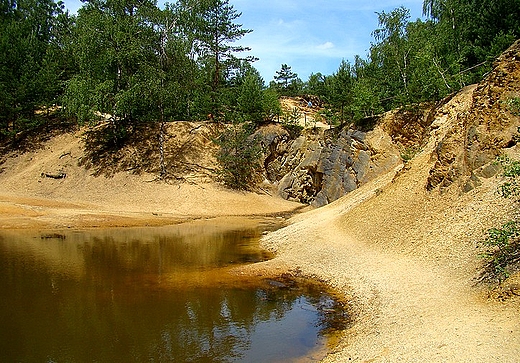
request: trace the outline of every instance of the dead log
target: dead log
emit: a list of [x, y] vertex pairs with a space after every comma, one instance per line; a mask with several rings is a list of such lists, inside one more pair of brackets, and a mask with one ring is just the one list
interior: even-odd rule
[[60, 172], [55, 174], [49, 173], [41, 173], [41, 177], [43, 177], [55, 179], [64, 179], [66, 177], [66, 173], [62, 172]]

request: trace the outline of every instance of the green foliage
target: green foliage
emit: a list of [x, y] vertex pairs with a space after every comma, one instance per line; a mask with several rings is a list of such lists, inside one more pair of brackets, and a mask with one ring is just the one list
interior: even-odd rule
[[282, 64], [280, 70], [276, 71], [276, 75], [274, 77], [275, 81], [271, 85], [272, 88], [276, 89], [279, 95], [290, 96], [296, 96], [302, 88], [302, 83], [297, 74], [293, 72], [291, 67], [286, 64]]
[[282, 112], [282, 124], [284, 128], [288, 131], [292, 138], [294, 138], [300, 135], [303, 128], [300, 124], [299, 121], [302, 115], [298, 108], [293, 108], [293, 110], [289, 112]]
[[[514, 39], [520, 38], [520, 0], [483, 0], [479, 1], [463, 0], [424, 0], [424, 11], [436, 24], [435, 29], [438, 35], [438, 40], [444, 44], [438, 47], [447, 59], [451, 58], [454, 65], [458, 66], [457, 72], [463, 72], [456, 75], [463, 82], [477, 82], [489, 68], [490, 62], [510, 45]], [[473, 68], [478, 65], [483, 65], [488, 63], [484, 66]], [[465, 71], [471, 68], [470, 72]]]
[[[483, 244], [486, 249], [482, 256], [485, 261], [485, 266], [483, 278], [490, 279], [497, 278], [499, 282], [507, 278], [509, 274], [507, 269], [511, 265], [520, 261], [520, 227], [518, 222], [514, 220], [506, 223], [500, 228], [493, 228], [488, 230], [488, 235]], [[508, 180], [499, 187], [499, 193], [503, 198], [518, 197], [520, 194], [520, 184], [517, 179], [520, 175], [520, 162], [511, 160], [507, 157], [501, 157], [498, 161], [504, 169], [503, 174]]]
[[70, 25], [68, 14], [64, 13], [62, 4], [57, 4], [52, 0], [0, 0], [0, 139], [34, 128], [41, 120], [37, 120], [36, 110], [43, 107], [53, 105], [62, 91], [62, 76], [65, 72], [67, 62], [61, 50]]
[[520, 261], [520, 229], [517, 221], [509, 221], [500, 228], [493, 228], [488, 230], [488, 235], [483, 244], [487, 250], [481, 256], [486, 260], [486, 264], [483, 278], [493, 279], [497, 278], [500, 282], [509, 276], [507, 268], [512, 264]]
[[371, 68], [375, 62], [376, 67], [371, 73], [371, 78], [375, 78], [375, 84], [379, 86], [379, 98], [385, 110], [403, 106], [414, 103], [442, 98], [453, 90], [463, 86], [453, 75], [459, 71], [460, 67], [447, 58], [450, 54], [445, 54], [441, 47], [445, 47], [445, 40], [436, 36], [437, 26], [432, 20], [424, 22], [420, 20], [409, 22], [410, 15], [408, 10], [401, 7], [389, 13], [379, 13], [379, 28], [374, 31], [376, 43], [372, 45], [370, 53]]
[[281, 113], [281, 108], [276, 91], [271, 88], [265, 88], [263, 80], [258, 71], [246, 61], [240, 61], [237, 68], [227, 77], [226, 98], [222, 106], [226, 108], [226, 119], [233, 120], [237, 114], [243, 118], [254, 123], [257, 126], [263, 122], [275, 120]]
[[304, 86], [304, 92], [308, 94], [316, 95], [322, 99], [326, 99], [328, 95], [327, 90], [326, 83], [327, 77], [322, 74], [318, 72], [317, 74], [312, 73]]
[[506, 104], [507, 108], [512, 114], [516, 116], [520, 116], [520, 97], [513, 97], [508, 100]]
[[252, 124], [244, 122], [238, 118], [234, 118], [232, 124], [228, 125], [222, 134], [215, 141], [220, 147], [217, 157], [220, 168], [218, 175], [221, 181], [231, 188], [244, 190], [251, 189], [255, 184], [258, 172], [261, 166], [260, 160], [261, 154], [261, 148], [258, 139], [253, 136], [254, 128]]
[[147, 0], [136, 3], [131, 0], [101, 0], [87, 2], [79, 11], [74, 32], [74, 41], [70, 47], [72, 55], [78, 66], [78, 71], [68, 82], [64, 102], [69, 113], [77, 117], [80, 122], [99, 120], [99, 115], [109, 115], [117, 129], [131, 127], [134, 123], [178, 119], [222, 119], [226, 113], [236, 110], [239, 93], [235, 89], [247, 80], [240, 104], [242, 111], [255, 120], [260, 118], [262, 82], [251, 78], [231, 85], [229, 75], [242, 63], [233, 55], [249, 48], [230, 44], [249, 32], [233, 22], [240, 16], [226, 0], [180, 0], [172, 4], [167, 4], [164, 10], [159, 9], [154, 0]]
[[379, 26], [373, 33], [375, 41], [370, 48], [368, 59], [363, 60], [358, 56], [350, 70], [350, 80], [346, 83], [343, 61], [337, 73], [330, 76], [311, 75], [305, 89], [309, 93], [318, 95], [336, 110], [342, 120], [349, 119], [357, 121], [365, 117], [370, 117], [383, 111], [425, 101], [437, 100], [469, 84], [478, 82], [490, 68], [492, 61], [516, 39], [520, 38], [520, 0], [485, 0], [481, 1], [463, 0], [424, 0], [424, 8], [425, 20], [410, 21], [410, 12], [402, 6], [391, 11], [378, 13]]
[[408, 147], [404, 149], [405, 150], [401, 153], [401, 157], [404, 163], [408, 162], [413, 159], [413, 157], [417, 154], [418, 150], [417, 148], [412, 147]]
[[379, 104], [379, 96], [376, 92], [377, 86], [367, 74], [371, 74], [368, 63], [363, 61], [358, 57], [356, 57], [356, 64], [352, 65], [348, 62], [343, 60], [335, 73], [329, 76], [324, 76], [320, 74], [311, 74], [305, 90], [309, 94], [316, 95], [328, 105], [325, 117], [330, 123], [337, 125], [342, 125], [348, 122], [353, 122], [383, 111]]
[[239, 89], [239, 93], [237, 101], [238, 103], [238, 109], [245, 118], [256, 123], [260, 123], [263, 119], [263, 81], [257, 71], [250, 70], [246, 75], [243, 83]]
[[[234, 54], [250, 50], [248, 47], [231, 45], [253, 30], [243, 29], [241, 25], [234, 22], [242, 15], [229, 4], [229, 0], [178, 0], [177, 5], [177, 19], [181, 27], [184, 36], [193, 43], [193, 51], [205, 74], [202, 79], [201, 87], [196, 93], [205, 93], [209, 91], [209, 95], [196, 95], [202, 100], [209, 100], [209, 105], [205, 101], [205, 105], [210, 107], [206, 111], [218, 119], [226, 112], [229, 105], [225, 96], [230, 94], [224, 90], [226, 83], [226, 78], [239, 63], [239, 59]], [[253, 61], [254, 59], [250, 57], [246, 61]]]
[[109, 114], [117, 129], [125, 127], [147, 116], [152, 108], [151, 90], [156, 88], [155, 82], [162, 75], [150, 71], [158, 68], [158, 60], [156, 54], [158, 39], [157, 34], [151, 24], [155, 24], [153, 17], [154, 5], [149, 1], [140, 2], [138, 6], [126, 0], [104, 1], [89, 2], [79, 10], [75, 32], [75, 41], [72, 46], [72, 52], [77, 62], [79, 71], [70, 81], [65, 96], [67, 110], [78, 117], [81, 121], [90, 121], [95, 119], [97, 114]]
[[370, 78], [366, 77], [358, 78], [353, 87], [352, 93], [353, 93], [352, 109], [353, 117], [355, 121], [368, 117], [374, 116], [383, 112], [384, 110], [379, 100], [376, 90], [372, 85]]
[[322, 119], [322, 120], [326, 120], [327, 123], [331, 125], [338, 126], [339, 126], [341, 122], [340, 117], [336, 111], [330, 108], [326, 108], [321, 110], [318, 112], [318, 117]]
[[343, 125], [347, 120], [352, 121], [353, 119], [352, 109], [353, 103], [353, 89], [354, 79], [352, 70], [350, 64], [343, 60], [340, 65], [336, 73], [333, 74], [329, 79], [328, 85], [329, 93], [328, 98], [331, 105], [338, 110], [340, 117], [340, 124]]
[[271, 88], [267, 88], [262, 91], [262, 107], [264, 118], [264, 120], [268, 121], [272, 121], [281, 115], [282, 111], [277, 92]]
[[499, 162], [503, 169], [503, 175], [508, 180], [499, 186], [499, 193], [502, 197], [506, 198], [513, 197], [518, 197], [520, 194], [520, 181], [517, 179], [520, 175], [520, 161], [515, 161], [505, 156], [499, 158], [498, 162]]

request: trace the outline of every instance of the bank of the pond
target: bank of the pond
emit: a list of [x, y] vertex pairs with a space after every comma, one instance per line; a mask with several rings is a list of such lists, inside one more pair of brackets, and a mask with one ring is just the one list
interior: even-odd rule
[[[516, 362], [520, 354], [520, 324], [517, 301], [498, 302], [487, 298], [487, 290], [473, 285], [479, 263], [475, 244], [486, 228], [497, 225], [511, 212], [496, 194], [492, 183], [461, 197], [451, 193], [441, 196], [428, 194], [417, 180], [423, 180], [428, 169], [418, 164], [396, 178], [393, 173], [366, 185], [342, 199], [328, 206], [296, 215], [289, 220], [289, 226], [267, 234], [263, 241], [265, 247], [277, 254], [271, 261], [231, 269], [234, 274], [273, 277], [288, 274], [315, 278], [325, 282], [344, 296], [354, 314], [354, 323], [324, 362], [366, 361], [383, 362], [439, 362]], [[235, 223], [243, 223], [241, 216], [267, 214], [290, 213], [302, 206], [264, 195], [233, 192], [210, 185], [153, 185], [163, 191], [154, 195], [145, 183], [143, 189], [136, 194], [118, 192], [117, 187], [104, 189], [109, 197], [103, 200], [97, 190], [89, 200], [85, 190], [67, 194], [59, 198], [46, 198], [40, 192], [19, 193], [0, 187], [0, 225], [4, 228], [77, 228], [161, 225], [228, 215], [236, 216]], [[428, 154], [417, 158], [416, 163], [428, 163]]]
[[[71, 228], [98, 228], [148, 226], [158, 226], [182, 223], [190, 220], [224, 217], [237, 217], [290, 216], [305, 207], [300, 204], [286, 201], [282, 199], [260, 194], [231, 191], [213, 184], [199, 184], [195, 185], [183, 184], [178, 186], [162, 184], [151, 186], [142, 184], [130, 189], [112, 191], [107, 187], [105, 196], [99, 196], [100, 190], [95, 188], [91, 199], [86, 191], [78, 191], [77, 195], [72, 191], [57, 198], [50, 198], [35, 192], [23, 193], [3, 190], [0, 186], [0, 229], [22, 229], [43, 228], [48, 229]], [[140, 190], [133, 194], [132, 190]]]
[[[324, 362], [364, 361], [385, 362], [403, 361], [446, 362], [516, 362], [520, 354], [520, 324], [517, 301], [498, 302], [487, 298], [487, 290], [473, 285], [479, 263], [475, 245], [487, 227], [498, 225], [510, 211], [496, 194], [492, 183], [462, 197], [449, 193], [441, 197], [427, 194], [417, 180], [424, 179], [425, 168], [413, 167], [395, 181], [395, 175], [391, 173], [363, 187], [329, 206], [296, 215], [290, 219], [288, 226], [268, 234], [263, 239], [264, 247], [276, 253], [276, 258], [265, 262], [232, 269], [231, 273], [272, 277], [288, 274], [313, 278], [323, 281], [343, 295], [354, 315], [354, 322]], [[236, 215], [235, 223], [244, 223], [247, 215], [290, 213], [302, 206], [264, 195], [230, 192], [215, 186], [184, 185], [172, 186], [159, 202], [145, 190], [136, 194], [113, 193], [101, 203], [97, 198], [85, 198], [85, 191], [54, 199], [32, 194], [22, 195], [2, 190], [0, 194], [0, 225], [4, 228], [77, 228], [164, 225], [228, 215]], [[418, 158], [418, 163], [428, 163], [426, 155]]]

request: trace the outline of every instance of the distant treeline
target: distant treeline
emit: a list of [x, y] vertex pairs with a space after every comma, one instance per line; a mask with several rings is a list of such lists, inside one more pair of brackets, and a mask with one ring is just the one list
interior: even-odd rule
[[81, 123], [103, 120], [111, 125], [109, 137], [114, 141], [123, 140], [126, 132], [139, 123], [176, 120], [205, 120], [230, 121], [238, 119], [257, 123], [272, 119], [281, 113], [278, 96], [308, 94], [319, 96], [330, 108], [326, 117], [341, 123], [354, 121], [397, 107], [440, 98], [480, 79], [489, 69], [494, 58], [520, 36], [520, 0], [424, 0], [424, 20], [410, 21], [409, 11], [401, 7], [389, 13], [379, 12], [379, 28], [373, 31], [374, 41], [366, 58], [357, 56], [353, 64], [343, 61], [333, 75], [312, 74], [305, 83], [284, 63], [268, 87], [254, 66], [254, 58], [239, 55], [248, 48], [233, 45], [249, 31], [236, 22], [240, 15], [227, 0], [176, 0], [160, 9], [154, 0], [86, 0], [76, 16], [69, 14], [62, 3], [51, 0], [0, 0], [0, 140], [13, 138], [21, 132], [35, 128], [46, 122], [41, 112], [57, 108], [68, 118]]

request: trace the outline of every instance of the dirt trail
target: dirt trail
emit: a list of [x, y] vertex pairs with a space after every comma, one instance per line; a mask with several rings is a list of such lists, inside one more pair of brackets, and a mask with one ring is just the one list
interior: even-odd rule
[[297, 97], [285, 97], [280, 100], [281, 104], [282, 110], [289, 115], [294, 115], [295, 110], [298, 117], [298, 123], [301, 127], [306, 128], [322, 128], [329, 129], [331, 126], [325, 122], [325, 119], [319, 115], [319, 111], [321, 111], [321, 107], [317, 105], [311, 103], [310, 106], [303, 98]]
[[[485, 292], [475, 287], [471, 279], [478, 262], [474, 256], [467, 261], [465, 241], [451, 238], [459, 238], [456, 230], [459, 220], [472, 225], [479, 218], [492, 212], [496, 195], [486, 190], [479, 197], [485, 201], [478, 210], [474, 208], [456, 210], [455, 205], [450, 205], [450, 198], [443, 199], [443, 207], [452, 208], [453, 234], [446, 233], [445, 240], [431, 232], [431, 239], [422, 242], [430, 245], [426, 248], [408, 248], [420, 239], [408, 240], [408, 230], [399, 230], [400, 237], [389, 232], [388, 223], [399, 225], [403, 216], [398, 213], [382, 218], [369, 212], [371, 205], [385, 209], [385, 204], [399, 192], [415, 195], [421, 187], [392, 185], [393, 175], [387, 177], [365, 186], [348, 197], [319, 210], [295, 217], [291, 226], [271, 234], [265, 240], [265, 245], [278, 253], [278, 258], [267, 264], [291, 266], [304, 274], [324, 280], [350, 297], [356, 317], [355, 323], [336, 352], [328, 357], [324, 362], [518, 362], [520, 355], [520, 320], [518, 316], [518, 304], [505, 304], [487, 300]], [[410, 213], [416, 213], [432, 202], [424, 197], [421, 202], [410, 208]], [[411, 225], [414, 233], [426, 233], [430, 226], [424, 224], [425, 231]], [[365, 215], [365, 221], [356, 220], [358, 215]], [[408, 177], [415, 178], [413, 169]], [[438, 249], [433, 255], [430, 249]], [[356, 222], [350, 219], [353, 214]]]

